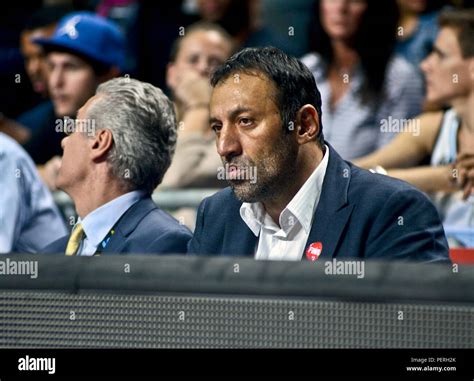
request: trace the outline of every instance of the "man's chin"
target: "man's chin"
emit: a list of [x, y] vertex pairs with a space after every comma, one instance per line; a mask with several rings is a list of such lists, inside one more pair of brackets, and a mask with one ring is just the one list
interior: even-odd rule
[[37, 81], [35, 82], [33, 82], [33, 88], [35, 92], [42, 95], [46, 95], [47, 89], [47, 88], [43, 82]]
[[58, 174], [58, 176], [55, 181], [55, 185], [56, 189], [63, 191], [67, 193], [66, 188], [67, 188], [63, 178], [60, 177], [60, 174]]
[[236, 181], [228, 181], [230, 186], [234, 193], [237, 198], [242, 202], [252, 203], [260, 201], [258, 194], [258, 190], [247, 180], [238, 180]]
[[73, 118], [75, 117], [75, 113], [71, 108], [65, 107], [55, 107], [55, 113], [56, 117], [61, 118], [68, 117]]

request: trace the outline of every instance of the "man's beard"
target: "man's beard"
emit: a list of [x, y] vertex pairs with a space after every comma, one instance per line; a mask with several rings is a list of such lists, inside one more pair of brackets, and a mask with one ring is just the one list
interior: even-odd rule
[[288, 186], [295, 174], [298, 149], [296, 143], [291, 139], [290, 135], [282, 134], [281, 138], [276, 142], [275, 146], [270, 155], [263, 157], [256, 161], [243, 157], [234, 158], [229, 161], [223, 160], [224, 165], [232, 165], [248, 173], [252, 173], [250, 168], [257, 168], [253, 170], [256, 176], [255, 182], [247, 178], [243, 180], [230, 180], [228, 181], [236, 196], [240, 201], [249, 203], [258, 202], [265, 202], [266, 200], [273, 199], [281, 194]]

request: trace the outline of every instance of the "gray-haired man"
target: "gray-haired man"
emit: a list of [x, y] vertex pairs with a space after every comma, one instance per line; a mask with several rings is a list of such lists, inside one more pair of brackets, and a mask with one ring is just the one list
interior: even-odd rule
[[191, 236], [191, 232], [154, 204], [150, 196], [163, 177], [170, 164], [176, 141], [176, 120], [172, 104], [161, 90], [149, 84], [126, 78], [116, 78], [100, 85], [96, 93], [79, 111], [72, 133], [62, 140], [63, 156], [56, 185], [69, 194], [74, 201], [80, 220], [74, 227], [71, 236], [64, 237], [45, 248], [43, 252], [64, 252], [68, 255], [88, 255], [112, 253], [184, 253]]

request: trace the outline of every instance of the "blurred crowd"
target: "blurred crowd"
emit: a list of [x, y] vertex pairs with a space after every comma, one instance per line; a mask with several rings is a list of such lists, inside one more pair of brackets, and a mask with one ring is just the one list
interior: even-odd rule
[[[233, 54], [246, 47], [273, 46], [301, 60], [313, 74], [322, 98], [321, 120], [325, 139], [343, 158], [363, 168], [407, 181], [429, 195], [438, 210], [451, 247], [474, 247], [474, 15], [471, 1], [420, 0], [189, 0], [166, 2], [132, 0], [46, 1], [29, 2], [27, 7], [5, 9], [0, 16], [0, 75], [2, 86], [0, 97], [0, 197], [0, 251], [35, 251], [67, 233], [74, 224], [64, 218], [51, 196], [58, 188], [58, 173], [64, 148], [63, 139], [72, 120], [81, 120], [79, 111], [96, 92], [99, 85], [115, 78], [134, 78], [160, 88], [172, 100], [177, 120], [176, 145], [169, 169], [152, 184], [157, 191], [226, 187], [227, 183], [217, 175], [222, 162], [216, 149], [215, 134], [209, 125], [210, 75]], [[193, 207], [174, 211], [193, 230], [196, 215]], [[8, 174], [16, 169], [23, 174], [21, 183]], [[50, 233], [39, 232], [38, 228], [46, 220]], [[444, 16], [448, 10], [460, 10], [456, 17]], [[83, 128], [94, 128], [86, 123]]]

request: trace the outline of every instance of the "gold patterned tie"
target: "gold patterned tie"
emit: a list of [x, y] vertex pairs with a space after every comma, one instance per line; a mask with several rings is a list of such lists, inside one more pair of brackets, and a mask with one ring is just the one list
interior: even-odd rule
[[70, 236], [67, 246], [65, 254], [68, 256], [76, 255], [77, 252], [79, 248], [81, 242], [85, 235], [84, 232], [82, 225], [80, 223], [78, 224], [77, 224]]

